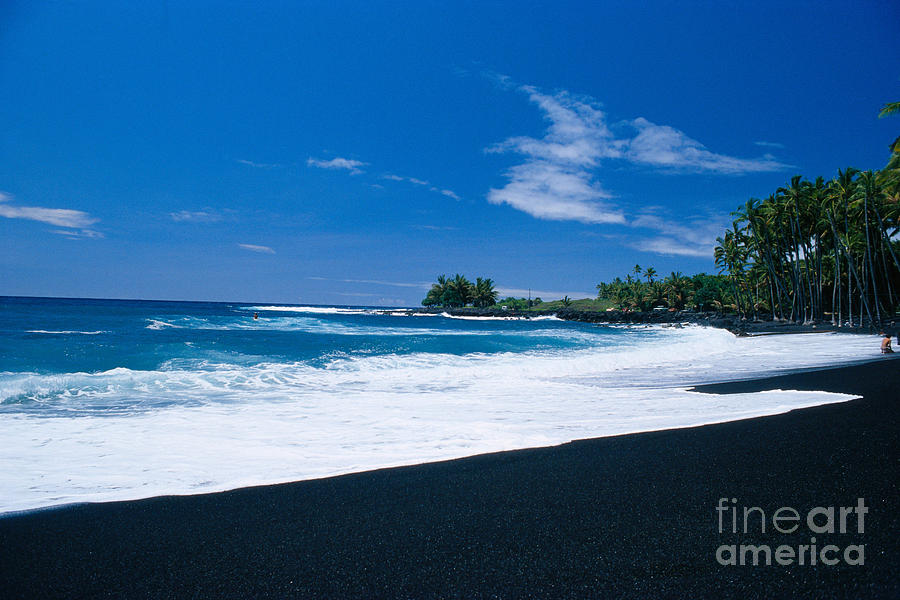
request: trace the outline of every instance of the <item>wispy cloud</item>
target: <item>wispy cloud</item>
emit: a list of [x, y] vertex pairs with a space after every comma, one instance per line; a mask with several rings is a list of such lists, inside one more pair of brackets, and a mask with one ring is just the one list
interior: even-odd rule
[[270, 247], [261, 245], [249, 244], [244, 244], [242, 243], [237, 246], [246, 250], [258, 253], [275, 254], [275, 251]]
[[749, 159], [733, 157], [709, 151], [700, 143], [678, 130], [669, 126], [657, 125], [643, 118], [637, 118], [629, 123], [637, 131], [637, 135], [627, 142], [624, 158], [634, 163], [666, 169], [727, 174], [742, 174], [760, 172], [778, 171], [788, 167], [770, 155]]
[[521, 288], [497, 287], [496, 290], [501, 298], [510, 296], [515, 297], [528, 297], [530, 293], [531, 299], [540, 298], [544, 301], [548, 301], [560, 299], [566, 296], [577, 299], [580, 298], [590, 298], [595, 296], [597, 292], [571, 291], [552, 291]]
[[382, 179], [399, 182], [406, 182], [411, 184], [428, 188], [432, 192], [438, 193], [451, 198], [458, 201], [460, 198], [454, 191], [447, 189], [443, 189], [433, 185], [428, 181], [412, 177], [401, 176], [394, 174], [387, 174], [382, 175]]
[[623, 223], [625, 219], [621, 211], [603, 202], [613, 197], [594, 178], [593, 169], [601, 159], [620, 156], [621, 152], [606, 124], [604, 114], [595, 103], [563, 93], [547, 95], [530, 86], [522, 86], [518, 89], [527, 94], [530, 100], [542, 110], [549, 126], [543, 138], [513, 137], [487, 149], [488, 153], [513, 152], [525, 156], [525, 161], [508, 169], [505, 174], [509, 181], [504, 187], [491, 189], [488, 194], [489, 203], [506, 204], [540, 219], [557, 220], [573, 220], [589, 223]]
[[381, 294], [372, 293], [352, 292], [330, 292], [337, 296], [350, 297], [374, 297], [381, 296]]
[[105, 236], [100, 232], [88, 229], [84, 229], [80, 230], [51, 230], [51, 233], [64, 236], [73, 239], [79, 239], [84, 238], [93, 239], [104, 238]]
[[271, 169], [280, 168], [282, 165], [278, 163], [262, 163], [249, 160], [241, 159], [236, 159], [236, 162], [248, 166], [255, 168], [264, 169]]
[[210, 209], [205, 209], [198, 211], [190, 211], [184, 210], [176, 212], [170, 213], [170, 217], [177, 222], [195, 222], [204, 223], [217, 222], [222, 220], [222, 215]]
[[431, 282], [394, 282], [379, 280], [331, 278], [316, 276], [310, 276], [306, 279], [320, 281], [330, 281], [348, 283], [360, 283], [374, 285], [379, 285], [401, 287], [419, 289], [427, 289], [431, 286]]
[[430, 191], [436, 192], [451, 198], [455, 200], [460, 200], [460, 197], [456, 193], [451, 190], [447, 189], [441, 189], [434, 187], [430, 187]]
[[458, 227], [448, 226], [424, 225], [418, 225], [413, 228], [434, 231], [451, 231], [458, 230]]
[[508, 181], [503, 187], [491, 189], [487, 197], [493, 204], [507, 204], [540, 219], [580, 221], [586, 223], [626, 223], [624, 212], [612, 202], [616, 195], [604, 188], [597, 178], [604, 164], [617, 162], [658, 169], [664, 173], [707, 172], [728, 175], [781, 170], [790, 167], [768, 154], [755, 158], [739, 158], [713, 152], [678, 129], [639, 118], [621, 123], [627, 135], [616, 135], [609, 126], [606, 115], [594, 99], [584, 96], [577, 96], [565, 91], [549, 94], [527, 85], [515, 86], [508, 77], [495, 74], [487, 75], [505, 89], [514, 88], [528, 97], [543, 113], [548, 126], [542, 138], [515, 136], [486, 149], [488, 153], [515, 153], [524, 157], [524, 161], [508, 169], [505, 174]]
[[407, 182], [411, 183], [415, 185], [424, 186], [430, 186], [430, 183], [427, 181], [412, 177], [407, 177], [401, 176], [394, 174], [386, 174], [382, 176], [382, 178], [388, 180], [400, 182]]
[[21, 206], [10, 204], [11, 197], [0, 192], [0, 216], [13, 219], [26, 219], [45, 223], [56, 226], [77, 229], [86, 228], [99, 221], [84, 211], [62, 208], [51, 208], [32, 206]]
[[708, 258], [712, 257], [716, 239], [722, 232], [727, 223], [727, 219], [697, 216], [676, 220], [655, 215], [644, 214], [638, 217], [630, 223], [633, 227], [654, 230], [654, 234], [650, 237], [631, 241], [627, 243], [630, 247], [643, 251], [659, 254]]
[[346, 170], [352, 175], [357, 175], [363, 173], [361, 167], [369, 165], [367, 163], [356, 160], [339, 157], [327, 160], [310, 157], [307, 161], [308, 166], [319, 168], [337, 170]]
[[779, 143], [775, 142], [761, 141], [755, 141], [754, 144], [761, 147], [765, 147], [781, 149], [785, 148], [784, 144]]

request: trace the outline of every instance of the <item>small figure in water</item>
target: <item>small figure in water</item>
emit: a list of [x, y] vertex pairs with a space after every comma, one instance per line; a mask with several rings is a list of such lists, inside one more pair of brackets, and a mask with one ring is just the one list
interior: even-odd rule
[[259, 316], [258, 313], [259, 312], [255, 312], [252, 319], [257, 320]]
[[882, 354], [889, 354], [894, 352], [891, 345], [891, 337], [889, 334], [882, 332], [881, 335], [882, 336], [881, 351]]

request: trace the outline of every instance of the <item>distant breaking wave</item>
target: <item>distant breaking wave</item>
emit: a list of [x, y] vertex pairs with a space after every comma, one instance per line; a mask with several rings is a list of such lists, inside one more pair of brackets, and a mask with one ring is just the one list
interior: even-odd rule
[[375, 311], [368, 309], [359, 309], [328, 307], [300, 306], [250, 306], [246, 310], [261, 311], [294, 312], [316, 314], [367, 314]]
[[147, 324], [146, 329], [157, 330], [168, 328], [179, 328], [179, 326], [174, 324], [159, 320], [150, 320], [148, 326]]
[[27, 333], [55, 335], [99, 335], [108, 332], [102, 331], [77, 331], [67, 330], [61, 331], [39, 330], [27, 330]]
[[878, 343], [869, 336], [832, 333], [739, 338], [721, 329], [612, 326], [570, 322], [544, 316], [530, 319], [415, 318], [415, 311], [369, 308], [102, 301], [35, 303], [26, 299], [9, 301], [0, 315], [0, 512], [75, 502], [112, 500], [214, 491], [566, 442], [575, 439], [693, 425], [783, 412], [800, 407], [847, 400], [849, 396], [811, 391], [775, 391], [753, 394], [714, 395], [687, 391], [690, 385], [843, 364], [878, 355]]

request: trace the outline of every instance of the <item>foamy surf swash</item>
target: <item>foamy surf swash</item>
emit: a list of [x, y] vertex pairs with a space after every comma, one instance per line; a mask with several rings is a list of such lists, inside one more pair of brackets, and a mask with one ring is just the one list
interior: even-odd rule
[[701, 424], [781, 412], [800, 407], [845, 400], [849, 396], [819, 392], [779, 391], [719, 396], [686, 391], [690, 385], [852, 362], [872, 353], [872, 341], [862, 336], [831, 334], [738, 338], [725, 331], [705, 328], [607, 327], [556, 320], [480, 320], [409, 316], [368, 308], [0, 298], [0, 424], [5, 436], [0, 452], [0, 513], [75, 502], [115, 500], [214, 491], [566, 442], [574, 439]]

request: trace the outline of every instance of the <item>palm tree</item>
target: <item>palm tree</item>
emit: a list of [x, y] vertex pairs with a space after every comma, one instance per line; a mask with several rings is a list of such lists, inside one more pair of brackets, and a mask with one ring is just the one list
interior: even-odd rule
[[[650, 309], [667, 304], [666, 299], [665, 286], [662, 282], [652, 281], [648, 284], [643, 300], [646, 306]], [[652, 269], [653, 268], [649, 268], [648, 271]]]
[[900, 113], [900, 102], [890, 102], [885, 104], [885, 105], [879, 113], [879, 118], [895, 114]]
[[494, 288], [494, 282], [489, 278], [484, 278], [478, 277], [474, 287], [473, 300], [475, 307], [484, 307], [496, 305], [498, 293]]
[[[885, 168], [885, 171], [896, 171], [899, 166], [900, 168], [900, 137], [897, 137], [890, 146], [892, 155], [890, 160]], [[878, 118], [881, 119], [890, 115], [900, 114], [900, 102], [887, 102], [878, 114]]]
[[443, 297], [447, 290], [448, 282], [447, 276], [442, 274], [437, 277], [437, 283], [433, 284], [422, 303], [425, 306], [431, 306], [444, 305]]
[[654, 278], [657, 274], [656, 270], [652, 267], [647, 267], [644, 271], [644, 275], [647, 279], [650, 284], [652, 285], [654, 281]]
[[680, 272], [672, 272], [664, 281], [666, 296], [669, 306], [680, 310], [684, 308], [690, 300], [692, 286], [692, 282]]
[[457, 273], [447, 284], [447, 289], [442, 298], [444, 305], [452, 307], [463, 307], [472, 301], [473, 293], [473, 286], [465, 276]]

